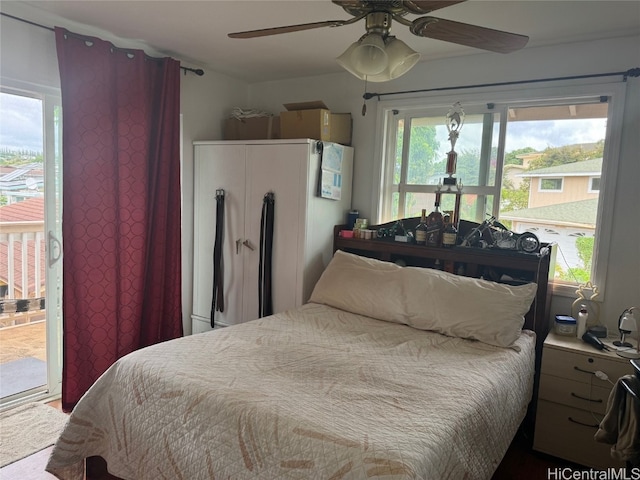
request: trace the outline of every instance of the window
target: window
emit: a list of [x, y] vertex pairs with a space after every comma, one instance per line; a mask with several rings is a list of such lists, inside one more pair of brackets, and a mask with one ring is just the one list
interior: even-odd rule
[[[437, 115], [429, 110], [403, 113], [399, 112], [395, 115], [394, 160], [389, 166], [386, 201], [383, 207], [385, 217], [391, 219], [418, 216], [423, 208], [430, 209], [434, 204], [436, 191], [445, 174], [447, 153], [450, 149], [444, 115]], [[457, 169], [457, 177], [462, 180], [466, 194], [461, 210], [465, 212], [464, 218], [482, 218], [486, 200], [492, 201], [499, 196], [499, 186], [496, 180], [496, 164], [491, 158], [491, 154], [496, 151], [499, 125], [499, 114], [480, 109], [475, 112], [466, 112], [464, 128], [465, 135], [460, 138], [455, 148], [458, 152]], [[443, 195], [441, 209], [445, 211], [454, 209], [454, 195]]]
[[539, 190], [542, 191], [548, 191], [546, 192], [552, 191], [561, 192], [562, 190], [563, 182], [563, 178], [540, 178], [539, 183]]
[[[604, 215], [599, 220], [599, 202], [605, 190], [604, 182], [605, 170], [615, 172], [617, 144], [611, 141], [612, 124], [622, 116], [613, 116], [611, 85], [598, 90], [598, 86], [586, 86], [574, 90], [555, 88], [527, 92], [532, 99], [520, 98], [517, 92], [503, 93], [504, 101], [494, 101], [496, 94], [477, 94], [425, 100], [421, 106], [419, 101], [385, 101], [380, 116], [386, 130], [382, 147], [381, 186], [378, 222], [387, 222], [395, 219], [419, 216], [421, 209], [433, 210], [436, 194], [444, 178], [447, 154], [451, 147], [444, 118], [454, 102], [460, 101], [465, 112], [464, 123], [455, 146], [458, 157], [456, 176], [463, 186], [460, 219], [480, 222], [489, 215], [494, 215], [515, 232], [533, 231], [543, 242], [555, 242], [559, 247], [555, 276], [557, 289], [573, 295], [576, 284], [591, 281], [601, 287], [606, 265], [607, 229], [601, 226], [608, 221]], [[455, 195], [442, 195], [440, 210], [453, 210]], [[624, 93], [614, 88], [620, 98]], [[561, 284], [572, 287], [563, 290]], [[613, 208], [610, 201], [606, 208]]]

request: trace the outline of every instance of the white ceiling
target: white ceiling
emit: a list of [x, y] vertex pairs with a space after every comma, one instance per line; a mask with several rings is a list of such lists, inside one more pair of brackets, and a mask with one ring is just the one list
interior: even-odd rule
[[[252, 83], [262, 81], [322, 74], [342, 71], [334, 59], [364, 33], [364, 20], [352, 25], [333, 28], [325, 28], [252, 39], [231, 39], [226, 36], [231, 32], [329, 20], [342, 20], [351, 18], [342, 8], [327, 0], [273, 1], [269, 0], [147, 1], [102, 0], [68, 1], [4, 1], [0, 2], [2, 11], [50, 26], [58, 25], [79, 33], [89, 33], [82, 25], [96, 27], [105, 40], [124, 39], [134, 41], [149, 52], [170, 55], [183, 61], [183, 65], [205, 67]], [[531, 38], [526, 48], [587, 40], [640, 34], [640, 1], [550, 0], [469, 0], [434, 12], [434, 16], [526, 35]], [[421, 61], [438, 58], [483, 53], [476, 49], [412, 35], [405, 26], [395, 23], [391, 32], [421, 54]], [[418, 18], [410, 14], [407, 19]], [[639, 59], [629, 59], [634, 63]]]

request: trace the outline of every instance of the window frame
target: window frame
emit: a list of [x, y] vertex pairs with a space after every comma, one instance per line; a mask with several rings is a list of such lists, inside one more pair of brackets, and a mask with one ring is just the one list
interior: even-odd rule
[[[436, 184], [431, 185], [411, 184], [403, 183], [407, 176], [408, 165], [404, 162], [400, 173], [401, 183], [396, 187], [393, 183], [386, 185], [384, 180], [386, 176], [393, 178], [395, 167], [396, 135], [391, 135], [390, 130], [384, 129], [387, 137], [387, 154], [394, 159], [385, 165], [383, 175], [380, 179], [382, 187], [382, 196], [379, 205], [383, 213], [377, 220], [382, 222], [391, 217], [390, 207], [392, 194], [398, 193], [401, 200], [408, 194], [415, 193], [435, 194], [438, 188]], [[403, 156], [407, 153], [410, 147], [410, 127], [411, 123], [407, 121], [412, 118], [431, 117], [443, 109], [446, 114], [451, 105], [434, 107], [430, 105], [419, 108], [407, 109], [407, 113], [401, 117], [406, 121], [403, 132]], [[495, 209], [499, 203], [500, 185], [498, 181], [491, 185], [464, 185], [465, 194], [473, 194], [493, 199], [492, 205]], [[476, 115], [484, 116], [486, 121], [486, 116], [498, 114], [500, 120], [495, 123], [501, 127], [505, 112], [500, 112], [488, 105], [477, 104], [464, 109], [467, 116]], [[491, 155], [491, 146], [492, 136], [483, 131], [482, 146], [480, 150], [480, 157], [486, 159]], [[391, 114], [387, 119], [388, 125], [392, 122], [398, 122], [397, 109], [392, 109]], [[398, 206], [400, 218], [404, 217], [404, 203], [400, 201]], [[502, 164], [496, 168], [495, 177], [502, 176]], [[488, 172], [480, 166], [479, 176], [483, 177]], [[501, 157], [504, 152], [498, 152]], [[444, 121], [445, 115], [441, 115]]]
[[[372, 195], [372, 218], [378, 223], [389, 221], [390, 216], [388, 199], [394, 187], [386, 184], [385, 179], [395, 160], [395, 141], [389, 127], [398, 111], [440, 110], [443, 118], [453, 103], [460, 102], [465, 110], [473, 112], [475, 107], [492, 105], [500, 115], [499, 136], [506, 134], [508, 107], [525, 106], [532, 103], [542, 106], [563, 103], [570, 99], [574, 101], [608, 97], [608, 105], [604, 158], [601, 174], [596, 229], [596, 242], [594, 246], [591, 282], [597, 286], [601, 295], [605, 292], [614, 208], [616, 197], [616, 182], [619, 159], [620, 145], [626, 90], [626, 82], [612, 82], [600, 83], [591, 78], [579, 81], [562, 80], [546, 86], [534, 86], [524, 89], [517, 86], [474, 88], [465, 89], [455, 92], [426, 92], [417, 96], [404, 96], [379, 101], [377, 110]], [[575, 297], [576, 284], [556, 280], [551, 282], [552, 294], [569, 297]], [[498, 144], [498, 165], [496, 171], [496, 178], [499, 189], [504, 157], [504, 143]], [[472, 187], [465, 186], [463, 192], [467, 194], [479, 193]], [[494, 197], [494, 204], [499, 204], [499, 195]]]
[[[562, 193], [564, 189], [564, 178], [555, 176], [551, 177], [546, 177], [542, 176], [538, 178], [538, 192], [545, 193]], [[559, 188], [543, 188], [543, 184], [545, 180], [557, 180], [561, 183]]]

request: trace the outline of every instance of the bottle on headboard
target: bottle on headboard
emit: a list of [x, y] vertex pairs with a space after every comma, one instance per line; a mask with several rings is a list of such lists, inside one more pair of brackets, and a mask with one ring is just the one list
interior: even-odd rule
[[448, 212], [444, 216], [444, 227], [442, 237], [442, 246], [446, 248], [450, 248], [455, 246], [457, 241], [457, 230], [452, 222], [452, 217]]
[[427, 227], [426, 246], [437, 247], [441, 246], [441, 242], [443, 227], [443, 216], [439, 209], [439, 202], [437, 199], [433, 210], [428, 216], [426, 221]]
[[421, 245], [425, 245], [426, 241], [427, 232], [426, 217], [426, 209], [422, 209], [421, 215], [421, 219], [420, 223], [416, 226], [414, 235], [416, 244]]

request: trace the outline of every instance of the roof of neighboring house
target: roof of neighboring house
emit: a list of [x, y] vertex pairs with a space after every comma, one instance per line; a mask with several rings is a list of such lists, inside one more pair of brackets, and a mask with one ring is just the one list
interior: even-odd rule
[[603, 158], [600, 158], [593, 159], [575, 162], [523, 172], [519, 176], [525, 177], [554, 175], [569, 176], [584, 176], [599, 175], [601, 174]]
[[560, 225], [588, 226], [595, 227], [596, 222], [598, 199], [595, 198], [571, 202], [506, 212], [500, 215], [501, 219], [546, 223], [547, 224], [552, 223]]
[[14, 222], [37, 221], [44, 221], [44, 197], [35, 197], [19, 202], [14, 203], [0, 207], [0, 222]]
[[17, 167], [11, 166], [0, 169], [0, 192], [14, 192], [19, 193], [23, 191], [31, 195], [44, 187], [44, 178], [43, 163], [34, 163], [23, 165]]

